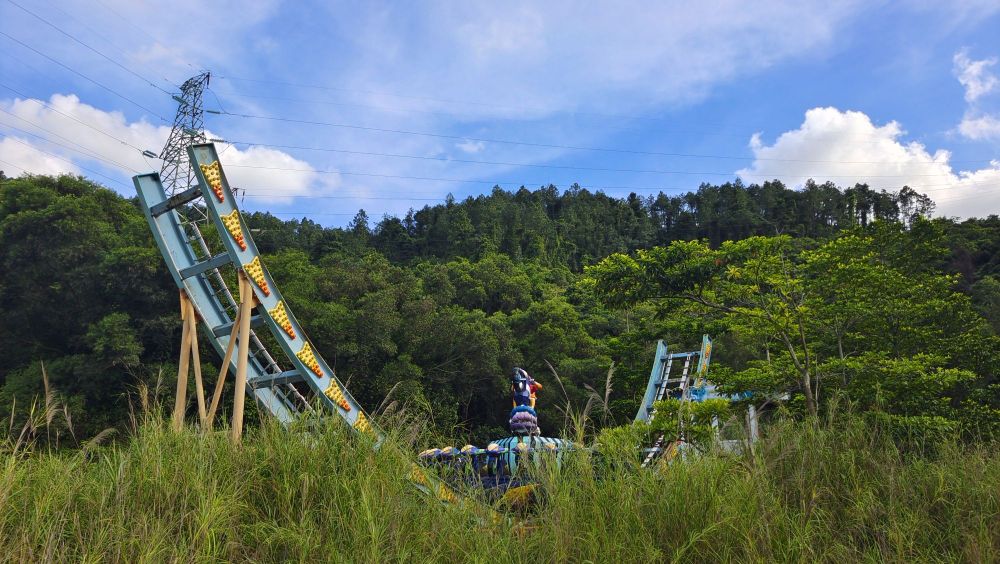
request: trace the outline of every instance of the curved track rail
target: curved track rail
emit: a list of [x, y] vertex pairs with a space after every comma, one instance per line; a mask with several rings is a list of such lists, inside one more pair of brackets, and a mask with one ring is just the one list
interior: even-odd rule
[[[198, 184], [168, 198], [157, 173], [135, 176], [133, 180], [155, 240], [178, 287], [191, 301], [198, 316], [209, 329], [209, 340], [222, 358], [231, 338], [235, 338], [233, 321], [236, 315], [237, 304], [226, 282], [238, 270], [244, 271], [252, 282], [251, 286], [259, 304], [250, 322], [253, 328], [268, 327], [274, 344], [270, 349], [252, 332], [246, 391], [254, 395], [259, 405], [283, 422], [291, 421], [300, 413], [311, 408], [313, 397], [328, 411], [337, 414], [355, 430], [380, 436], [361, 407], [311, 343], [262, 262], [256, 246], [243, 220], [213, 144], [192, 145], [187, 149]], [[185, 214], [193, 210], [206, 215], [219, 235], [210, 245], [195, 222], [188, 221]], [[234, 358], [229, 369], [235, 373], [236, 363]]]

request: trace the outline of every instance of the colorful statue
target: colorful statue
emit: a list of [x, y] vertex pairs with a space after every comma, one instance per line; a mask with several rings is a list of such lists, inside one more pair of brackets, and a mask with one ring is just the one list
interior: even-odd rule
[[542, 385], [538, 382], [534, 380], [529, 377], [530, 405], [534, 410], [537, 398], [537, 391], [543, 389]]
[[509, 423], [511, 432], [517, 435], [535, 435], [539, 434], [537, 423], [537, 415], [534, 408], [537, 397], [537, 391], [541, 389], [541, 385], [531, 378], [527, 372], [520, 368], [515, 368], [511, 380], [511, 387], [513, 406]]
[[520, 368], [515, 367], [511, 380], [511, 387], [513, 407], [531, 405], [531, 390], [530, 386], [533, 381], [530, 377], [527, 372]]

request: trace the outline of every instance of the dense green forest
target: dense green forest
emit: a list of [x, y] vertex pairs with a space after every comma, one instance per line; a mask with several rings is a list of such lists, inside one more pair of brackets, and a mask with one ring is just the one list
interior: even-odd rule
[[[325, 227], [306, 219], [285, 221], [263, 212], [246, 215], [266, 264], [313, 341], [363, 404], [373, 410], [389, 397], [425, 417], [438, 435], [481, 443], [506, 434], [506, 378], [513, 365], [523, 366], [545, 384], [539, 411], [543, 432], [560, 433], [567, 403], [579, 409], [591, 398], [604, 398], [610, 370], [612, 386], [600, 420], [623, 423], [633, 416], [658, 337], [687, 351], [696, 348], [704, 331], [718, 338], [713, 377], [734, 391], [754, 391], [757, 398], [801, 414], [824, 410], [825, 399], [840, 389], [866, 409], [881, 410], [900, 426], [955, 429], [968, 433], [996, 432], [1000, 419], [1000, 218], [927, 220], [934, 203], [908, 188], [894, 194], [860, 185], [843, 189], [828, 183], [792, 190], [775, 181], [747, 186], [737, 182], [702, 186], [688, 194], [617, 198], [577, 187], [503, 190], [372, 221], [362, 210], [346, 229]], [[136, 202], [81, 178], [34, 176], [0, 180], [0, 338], [6, 358], [0, 369], [0, 409], [22, 413], [43, 390], [42, 367], [70, 413], [78, 441], [129, 420], [129, 395], [142, 385], [171, 390], [180, 333], [177, 294]], [[218, 360], [204, 355], [204, 369], [211, 383]]]

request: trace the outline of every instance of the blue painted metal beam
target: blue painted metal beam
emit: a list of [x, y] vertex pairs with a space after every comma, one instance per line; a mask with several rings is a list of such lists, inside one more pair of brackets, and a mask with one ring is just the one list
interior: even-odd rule
[[[226, 336], [231, 334], [233, 327], [233, 323], [231, 322], [218, 326], [212, 328], [212, 331], [215, 336], [220, 337]], [[251, 315], [251, 328], [259, 328], [265, 324], [263, 317], [259, 315]]]
[[[232, 323], [227, 310], [206, 278], [202, 276], [182, 277], [181, 272], [197, 265], [200, 261], [196, 252], [176, 210], [172, 208], [153, 216], [152, 209], [168, 200], [157, 173], [135, 176], [133, 181], [157, 245], [178, 288], [184, 292], [192, 302], [199, 318], [204, 321], [203, 327], [214, 327]], [[248, 386], [248, 390], [262, 407], [283, 421], [291, 421], [294, 416], [294, 404], [286, 397], [270, 389], [254, 390]], [[216, 350], [220, 357], [224, 356], [229, 337], [216, 335], [207, 331], [209, 341]], [[257, 359], [251, 359], [248, 368], [248, 379], [269, 374]], [[236, 371], [235, 359], [229, 370]]]
[[[211, 218], [229, 255], [251, 278], [253, 291], [260, 305], [258, 310], [287, 360], [302, 374], [306, 383], [329, 411], [338, 415], [354, 428], [362, 430], [374, 430], [362, 408], [336, 376], [333, 370], [310, 342], [305, 331], [296, 319], [289, 305], [284, 299], [275, 281], [271, 278], [247, 227], [244, 223], [214, 145], [209, 143], [188, 146], [188, 154], [201, 189], [207, 215]], [[281, 316], [280, 324], [276, 317]]]
[[667, 344], [662, 340], [658, 340], [654, 361], [643, 398], [635, 418], [636, 423], [640, 421], [644, 422], [650, 420], [651, 408], [654, 401], [659, 382], [664, 374], [665, 368], [665, 364], [669, 358], [667, 351]]
[[194, 186], [169, 198], [154, 205], [149, 208], [150, 214], [155, 217], [161, 215], [166, 212], [181, 206], [194, 200], [202, 196], [198, 186]]
[[291, 383], [300, 382], [304, 379], [303, 375], [297, 370], [290, 370], [274, 375], [268, 375], [256, 378], [248, 382], [253, 388], [270, 387], [276, 387]]
[[232, 258], [226, 253], [224, 253], [200, 262], [190, 267], [184, 269], [179, 272], [179, 276], [184, 279], [199, 275], [209, 271], [214, 270], [232, 263]]

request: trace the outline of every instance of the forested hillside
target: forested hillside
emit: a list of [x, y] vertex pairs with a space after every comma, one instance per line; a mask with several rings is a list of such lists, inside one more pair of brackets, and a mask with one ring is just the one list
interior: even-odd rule
[[[388, 397], [427, 417], [439, 434], [481, 442], [504, 434], [507, 374], [515, 364], [526, 368], [546, 385], [539, 409], [543, 432], [559, 433], [567, 401], [580, 408], [597, 389], [602, 399], [609, 370], [614, 366], [610, 402], [600, 416], [608, 423], [630, 419], [647, 375], [654, 341], [665, 337], [673, 347], [694, 348], [705, 331], [719, 338], [714, 372], [734, 388], [790, 397], [793, 411], [822, 409], [812, 396], [840, 388], [874, 406], [893, 401], [899, 417], [927, 417], [971, 431], [990, 427], [999, 419], [996, 367], [1000, 365], [1000, 217], [955, 222], [923, 219], [933, 208], [931, 200], [908, 189], [896, 193], [809, 183], [804, 190], [791, 190], [776, 182], [747, 186], [737, 183], [702, 186], [686, 195], [618, 198], [577, 188], [504, 191], [412, 211], [401, 218], [370, 219], [361, 211], [347, 229], [326, 228], [308, 220], [283, 221], [263, 212], [246, 218], [269, 269], [314, 342], [363, 404], [374, 410]], [[0, 181], [0, 342], [5, 343], [5, 361], [0, 367], [0, 406], [22, 412], [42, 390], [41, 364], [68, 406], [78, 438], [127, 420], [127, 395], [141, 384], [172, 390], [180, 328], [176, 292], [136, 203], [81, 178], [37, 176]], [[750, 307], [781, 322], [762, 324], [733, 312]], [[211, 383], [218, 360], [204, 354], [204, 369]], [[802, 344], [780, 342], [803, 329]], [[795, 354], [809, 356], [803, 367]]]

